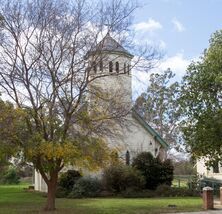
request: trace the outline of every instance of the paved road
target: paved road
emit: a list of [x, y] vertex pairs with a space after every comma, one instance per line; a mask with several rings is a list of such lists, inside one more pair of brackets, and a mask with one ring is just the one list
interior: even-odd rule
[[222, 214], [222, 210], [212, 210], [210, 211], [193, 212], [189, 212], [177, 213], [178, 214]]

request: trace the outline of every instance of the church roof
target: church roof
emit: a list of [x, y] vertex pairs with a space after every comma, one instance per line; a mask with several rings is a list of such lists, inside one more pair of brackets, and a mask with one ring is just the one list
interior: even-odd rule
[[133, 107], [132, 111], [132, 115], [148, 132], [149, 133], [165, 148], [168, 148], [169, 146], [169, 145], [158, 133], [158, 132], [153, 129], [140, 115]]
[[119, 53], [124, 54], [131, 58], [134, 56], [128, 52], [123, 46], [119, 44], [116, 40], [111, 37], [109, 33], [107, 33], [107, 34], [96, 46], [91, 52], [102, 51], [106, 51]]

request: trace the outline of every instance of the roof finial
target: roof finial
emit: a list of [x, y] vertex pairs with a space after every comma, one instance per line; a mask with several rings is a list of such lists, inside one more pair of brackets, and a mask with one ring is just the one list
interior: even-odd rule
[[110, 36], [110, 32], [109, 29], [106, 36]]

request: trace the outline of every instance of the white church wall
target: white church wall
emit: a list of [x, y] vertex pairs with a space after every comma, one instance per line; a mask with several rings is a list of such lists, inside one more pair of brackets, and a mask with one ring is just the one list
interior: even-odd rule
[[129, 130], [125, 130], [124, 134], [125, 136], [124, 140], [126, 144], [132, 152], [136, 155], [141, 152], [146, 151], [147, 151], [151, 152], [154, 157], [158, 155], [158, 152], [161, 145], [160, 146], [159, 142], [155, 141], [154, 137], [145, 130], [145, 128], [140, 125], [133, 117], [132, 120], [131, 126]]
[[36, 191], [47, 192], [47, 188], [48, 189], [46, 184], [41, 175], [35, 170], [34, 177], [35, 175], [35, 180], [34, 187]]
[[128, 150], [130, 153], [131, 160], [139, 153], [144, 151], [148, 151], [155, 157], [159, 154], [160, 148], [161, 146], [159, 142], [155, 141], [154, 137], [145, 130], [145, 128], [140, 125], [137, 121], [137, 120], [133, 118], [130, 113], [128, 120], [128, 125], [124, 128], [123, 129], [121, 134], [111, 138], [107, 139], [108, 142], [111, 146], [120, 148], [120, 150], [119, 154], [121, 159], [125, 158], [126, 151]]

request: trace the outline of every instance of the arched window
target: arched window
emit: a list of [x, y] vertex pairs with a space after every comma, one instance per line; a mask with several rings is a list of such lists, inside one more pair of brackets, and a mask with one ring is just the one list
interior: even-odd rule
[[116, 62], [116, 72], [119, 73], [119, 62]]
[[157, 156], [158, 150], [158, 148], [155, 148], [155, 156]]
[[130, 154], [128, 150], [127, 149], [126, 156], [126, 165], [130, 165]]
[[96, 62], [93, 62], [93, 65], [92, 65], [94, 73], [97, 73], [97, 69]]
[[109, 71], [110, 73], [113, 72], [113, 62], [111, 60], [109, 63]]
[[126, 73], [126, 63], [124, 63], [124, 73]]
[[130, 65], [128, 63], [127, 73], [130, 74]]
[[101, 59], [100, 64], [100, 72], [103, 72], [103, 61]]
[[212, 168], [213, 166], [213, 173], [219, 173], [219, 165], [218, 161], [216, 161], [214, 162]]

